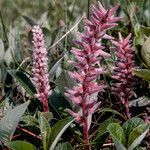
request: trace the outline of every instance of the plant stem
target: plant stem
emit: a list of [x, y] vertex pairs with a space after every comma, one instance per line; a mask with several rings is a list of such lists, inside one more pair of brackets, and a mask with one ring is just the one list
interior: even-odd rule
[[85, 97], [83, 98], [84, 100], [82, 104], [83, 119], [83, 133], [85, 145], [84, 150], [91, 150], [91, 148], [89, 144], [89, 140], [88, 125], [88, 113], [86, 105], [86, 98]]
[[126, 100], [125, 107], [126, 111], [126, 115], [129, 120], [131, 117], [129, 106], [129, 104], [128, 100]]
[[91, 147], [89, 143], [89, 139], [88, 126], [88, 118], [86, 117], [85, 116], [84, 121], [83, 129], [84, 139], [85, 145], [84, 150], [91, 150]]
[[44, 96], [43, 103], [43, 110], [44, 112], [48, 112], [49, 110], [48, 104], [48, 100], [47, 100], [46, 96]]

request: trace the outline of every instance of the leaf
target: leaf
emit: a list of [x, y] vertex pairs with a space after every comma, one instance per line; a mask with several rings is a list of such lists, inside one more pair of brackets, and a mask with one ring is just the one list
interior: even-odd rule
[[141, 50], [141, 54], [142, 58], [146, 65], [150, 68], [150, 36], [144, 43]]
[[112, 138], [117, 150], [127, 150], [125, 147], [126, 140], [125, 137], [123, 129], [118, 123], [111, 123], [107, 128]]
[[64, 56], [59, 57], [57, 60], [56, 60], [52, 66], [50, 66], [49, 71], [49, 75], [50, 77], [54, 75], [55, 75], [57, 68], [60, 66]]
[[8, 145], [6, 146], [13, 150], [36, 150], [36, 147], [32, 144], [28, 142], [19, 140], [15, 141], [9, 142], [5, 145]]
[[1, 62], [4, 56], [4, 45], [2, 40], [0, 38], [0, 60]]
[[144, 124], [142, 124], [137, 127], [130, 133], [127, 146], [128, 146], [128, 150], [132, 150], [137, 146], [139, 145], [146, 135], [149, 129], [150, 125]]
[[94, 146], [94, 150], [99, 150], [102, 145], [105, 141], [109, 135], [107, 128], [110, 123], [116, 123], [114, 122], [118, 123], [120, 121], [116, 119], [115, 119], [111, 117], [109, 118], [103, 122], [99, 124], [99, 127], [96, 132], [96, 135], [93, 141]]
[[146, 106], [150, 104], [150, 98], [146, 96], [141, 96], [143, 97], [139, 97], [138, 99], [133, 100], [129, 102], [129, 107], [133, 106], [136, 107], [141, 107]]
[[12, 70], [10, 70], [8, 71], [10, 75], [16, 79], [20, 84], [27, 92], [31, 97], [34, 97], [34, 95], [36, 92], [36, 90], [32, 82], [31, 81], [24, 72], [20, 71]]
[[10, 141], [16, 129], [17, 125], [19, 122], [24, 113], [28, 106], [30, 102], [29, 100], [28, 102], [24, 102], [26, 103], [20, 105], [16, 107], [11, 110], [8, 110], [8, 111], [5, 116], [4, 116], [0, 122], [0, 141], [4, 143]]
[[134, 74], [138, 77], [148, 81], [150, 81], [150, 70], [148, 69], [135, 69], [134, 72]]
[[133, 117], [135, 118], [131, 118], [131, 119], [126, 121], [123, 125], [123, 127], [122, 125], [126, 138], [127, 139], [128, 139], [130, 134], [134, 129], [135, 128], [141, 124], [144, 124], [144, 121], [141, 119], [137, 117]]
[[54, 150], [55, 147], [59, 139], [64, 132], [71, 124], [74, 120], [72, 117], [68, 117], [68, 118], [63, 119], [59, 121], [59, 122], [55, 124], [51, 130], [50, 139], [50, 146], [49, 150]]
[[23, 116], [21, 121], [25, 122], [27, 126], [28, 125], [33, 125], [37, 126], [39, 124], [38, 120], [34, 117], [30, 115], [27, 115]]
[[42, 30], [44, 37], [45, 45], [47, 49], [51, 44], [51, 34], [50, 30], [44, 27], [43, 26]]
[[147, 150], [147, 148], [145, 147], [139, 147], [138, 145], [138, 148], [137, 146], [135, 150]]
[[23, 18], [32, 26], [37, 25], [37, 23], [33, 18], [28, 16], [22, 15]]
[[62, 94], [54, 90], [52, 94], [51, 96], [50, 94], [49, 101], [50, 105], [55, 109], [56, 112], [57, 110], [57, 113], [60, 113], [60, 108], [62, 110], [67, 108], [70, 109], [71, 109], [70, 103], [68, 102]]
[[47, 150], [49, 146], [49, 139], [51, 131], [51, 128], [48, 121], [47, 120], [44, 115], [44, 113], [40, 113], [39, 111], [39, 123], [40, 129], [42, 140], [43, 146], [43, 150]]
[[144, 35], [149, 36], [150, 36], [150, 28], [149, 27], [141, 26], [140, 25], [140, 29]]
[[0, 10], [0, 16], [2, 27], [3, 33], [2, 31], [3, 38], [4, 50], [6, 51], [8, 49], [9, 45], [9, 41], [7, 35], [6, 29], [6, 25], [4, 23], [4, 17], [3, 19], [4, 15], [3, 17], [1, 12]]
[[73, 87], [74, 83], [75, 85], [74, 79], [73, 81], [65, 70], [64, 70], [60, 76], [56, 79], [56, 82], [55, 82], [60, 92], [63, 93], [65, 92], [65, 88], [69, 88]]
[[64, 143], [59, 143], [55, 148], [54, 150], [73, 150], [73, 148], [69, 142], [62, 142]]

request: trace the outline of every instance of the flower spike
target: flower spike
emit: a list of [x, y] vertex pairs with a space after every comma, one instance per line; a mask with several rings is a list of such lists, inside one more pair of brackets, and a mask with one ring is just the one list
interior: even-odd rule
[[126, 111], [126, 115], [129, 119], [131, 116], [131, 114], [129, 110], [129, 98], [133, 97], [131, 96], [136, 96], [135, 91], [134, 93], [133, 88], [134, 82], [133, 73], [132, 73], [135, 67], [133, 53], [133, 49], [132, 49], [130, 40], [131, 38], [131, 34], [129, 34], [124, 40], [121, 34], [119, 32], [119, 41], [112, 41], [113, 45], [117, 48], [115, 48], [115, 52], [117, 57], [117, 60], [114, 69], [113, 73], [112, 78], [116, 80], [116, 82], [112, 84], [112, 88], [113, 92], [120, 100], [123, 105], [125, 105]]
[[33, 69], [32, 67], [33, 75], [33, 80], [36, 90], [37, 93], [36, 96], [43, 104], [43, 108], [44, 112], [47, 112], [49, 110], [48, 107], [48, 96], [51, 95], [50, 85], [49, 85], [48, 68], [48, 60], [47, 51], [45, 47], [44, 46], [44, 39], [42, 31], [42, 29], [37, 25], [38, 26], [33, 26], [32, 30], [33, 34], [33, 47], [34, 45], [33, 52]]

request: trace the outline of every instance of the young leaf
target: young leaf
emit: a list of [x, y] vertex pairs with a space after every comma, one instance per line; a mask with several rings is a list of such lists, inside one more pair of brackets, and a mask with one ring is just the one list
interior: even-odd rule
[[128, 150], [132, 150], [137, 146], [139, 145], [146, 135], [148, 131], [150, 126], [146, 124], [142, 124], [137, 127], [130, 133], [127, 146], [128, 146]]
[[28, 142], [24, 141], [17, 140], [17, 141], [8, 142], [6, 145], [7, 145], [7, 147], [13, 150], [36, 150], [36, 147], [32, 144]]
[[36, 90], [33, 84], [30, 79], [25, 75], [27, 74], [25, 74], [21, 71], [14, 70], [10, 70], [8, 71], [10, 75], [16, 79], [20, 84], [27, 92], [32, 98], [36, 92]]
[[25, 103], [20, 105], [16, 107], [11, 110], [10, 109], [2, 119], [0, 122], [0, 141], [4, 143], [10, 141], [16, 129], [17, 125], [19, 122], [24, 113], [28, 106], [30, 102], [31, 101], [26, 102]]
[[63, 119], [59, 121], [59, 122], [55, 124], [53, 128], [52, 127], [50, 136], [49, 140], [50, 138], [50, 144], [49, 142], [50, 146], [49, 150], [54, 150], [55, 147], [59, 139], [64, 132], [71, 124], [74, 120], [72, 117], [68, 117], [68, 118]]
[[107, 128], [112, 138], [117, 150], [127, 150], [125, 147], [126, 140], [125, 137], [123, 129], [118, 123], [111, 123]]

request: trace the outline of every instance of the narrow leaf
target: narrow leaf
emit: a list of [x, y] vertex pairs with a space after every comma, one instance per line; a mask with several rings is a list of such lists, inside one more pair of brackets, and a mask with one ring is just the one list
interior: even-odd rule
[[71, 124], [74, 120], [72, 117], [69, 117], [61, 120], [55, 125], [54, 126], [51, 130], [50, 139], [50, 146], [49, 150], [54, 150], [55, 147], [59, 139], [64, 132]]
[[36, 25], [37, 23], [34, 19], [28, 16], [22, 15], [23, 18], [32, 26]]
[[36, 90], [33, 84], [29, 78], [28, 76], [27, 78], [27, 76], [24, 72], [20, 71], [12, 70], [10, 70], [8, 71], [10, 75], [16, 79], [20, 84], [27, 92], [32, 98], [36, 92]]

